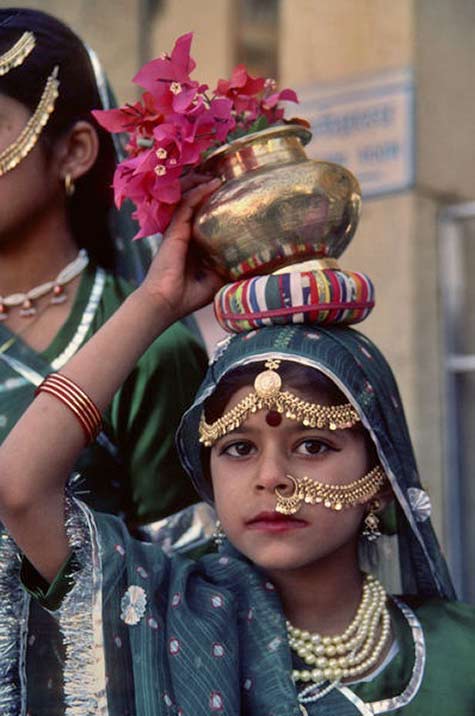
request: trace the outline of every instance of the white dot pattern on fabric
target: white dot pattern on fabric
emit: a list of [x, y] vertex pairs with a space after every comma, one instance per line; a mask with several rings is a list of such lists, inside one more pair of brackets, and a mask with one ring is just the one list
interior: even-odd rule
[[224, 645], [220, 643], [214, 643], [212, 646], [212, 652], [213, 656], [218, 658], [223, 657], [225, 652], [224, 647]]
[[178, 654], [180, 651], [181, 646], [180, 645], [180, 641], [175, 637], [171, 637], [169, 640], [169, 653], [174, 656]]
[[224, 705], [222, 695], [218, 692], [211, 692], [210, 697], [209, 706], [211, 711], [218, 711], [222, 710]]
[[181, 604], [181, 594], [178, 592], [173, 595], [171, 602], [172, 607], [176, 608], [177, 607]]

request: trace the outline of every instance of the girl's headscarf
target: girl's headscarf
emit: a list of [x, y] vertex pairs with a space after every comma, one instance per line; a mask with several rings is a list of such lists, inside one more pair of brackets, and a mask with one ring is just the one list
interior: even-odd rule
[[201, 446], [199, 442], [198, 426], [204, 403], [224, 376], [238, 367], [248, 364], [263, 363], [272, 357], [315, 368], [330, 378], [358, 411], [362, 422], [374, 441], [380, 461], [391, 484], [395, 497], [396, 527], [395, 534], [381, 538], [376, 544], [377, 555], [372, 566], [389, 591], [415, 595], [453, 598], [454, 594], [449, 574], [430, 520], [430, 500], [421, 485], [398, 389], [391, 370], [383, 356], [370, 340], [353, 329], [338, 327], [326, 328], [294, 325], [268, 327], [229, 338], [220, 344], [194, 403], [183, 418], [177, 437], [181, 458], [198, 491], [206, 501], [213, 502], [211, 486], [203, 471]]

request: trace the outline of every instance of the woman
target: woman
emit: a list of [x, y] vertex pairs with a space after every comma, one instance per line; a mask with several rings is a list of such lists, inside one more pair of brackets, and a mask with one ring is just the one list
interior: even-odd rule
[[[111, 137], [95, 123], [90, 111], [103, 105], [91, 57], [78, 37], [63, 23], [40, 11], [13, 8], [0, 10], [0, 315], [0, 426], [1, 443], [33, 399], [35, 388], [52, 369], [59, 369], [125, 300], [133, 288], [116, 274], [116, 248], [111, 226], [115, 218], [114, 230], [125, 243], [123, 220], [111, 215], [112, 195], [110, 187], [116, 159]], [[123, 516], [130, 528], [154, 522], [196, 501], [196, 494], [178, 463], [173, 436], [184, 408], [189, 405], [206, 367], [204, 350], [182, 325], [171, 326], [144, 354], [115, 395], [104, 417], [103, 430], [96, 440], [78, 455], [75, 468], [81, 475], [79, 489], [85, 501], [97, 509]], [[33, 690], [29, 695], [29, 706], [34, 714], [58, 713], [53, 709], [62, 687], [60, 670], [54, 667], [63, 650], [60, 640], [53, 643], [54, 626], [46, 613], [32, 605], [27, 656]], [[104, 360], [108, 363], [115, 351], [112, 343]]]
[[[80, 345], [105, 322], [133, 289], [115, 274], [116, 252], [111, 231], [111, 182], [116, 159], [111, 137], [95, 123], [90, 111], [102, 105], [90, 56], [79, 38], [66, 25], [40, 11], [13, 8], [0, 10], [0, 319], [0, 437], [2, 441], [33, 399], [35, 387], [50, 370], [60, 368]], [[82, 476], [81, 488], [85, 501], [96, 508], [123, 515], [130, 525], [150, 523], [197, 500], [177, 461], [173, 436], [183, 410], [191, 401], [206, 366], [204, 351], [182, 325], [173, 325], [143, 356], [114, 397], [104, 419], [104, 429], [98, 440], [79, 456], [77, 466]]]
[[[22, 648], [14, 655], [9, 630], [22, 609], [14, 552], [23, 551], [22, 581], [44, 606], [57, 612], [66, 643], [65, 696], [70, 713], [213, 714], [391, 714], [415, 715], [472, 713], [475, 707], [473, 664], [474, 609], [454, 602], [450, 580], [430, 524], [427, 499], [419, 483], [396, 385], [384, 359], [369, 341], [351, 329], [296, 326], [272, 327], [237, 336], [220, 348], [192, 408], [186, 413], [178, 435], [183, 460], [203, 498], [214, 502], [226, 538], [221, 550], [196, 562], [165, 557], [158, 547], [133, 541], [119, 520], [91, 512], [73, 498], [64, 502], [64, 481], [85, 438], [97, 429], [98, 409], [103, 410], [141, 352], [171, 321], [209, 301], [221, 281], [187, 254], [194, 208], [220, 184], [216, 181], [189, 190], [177, 211], [145, 282], [58, 375], [47, 378], [39, 395], [0, 449], [0, 515], [15, 542], [3, 542], [3, 594], [17, 592], [2, 620], [1, 644], [9, 648], [8, 672], [4, 678], [5, 707], [16, 708], [23, 697], [16, 678]], [[377, 536], [377, 518], [393, 504], [396, 515], [395, 533], [383, 539], [378, 561], [393, 578], [391, 589], [405, 596], [393, 600], [379, 581], [364, 576], [358, 546], [361, 527], [371, 539]], [[106, 367], [102, 358], [112, 340], [118, 347], [114, 363]], [[62, 444], [50, 449], [60, 428]]]

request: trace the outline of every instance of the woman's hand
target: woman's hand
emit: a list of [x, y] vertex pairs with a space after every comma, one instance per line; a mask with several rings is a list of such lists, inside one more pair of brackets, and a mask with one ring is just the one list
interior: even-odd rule
[[221, 185], [220, 179], [211, 179], [198, 175], [189, 175], [184, 181], [184, 188], [191, 186], [184, 192], [182, 200], [178, 206], [171, 222], [165, 233], [159, 250], [140, 289], [146, 293], [163, 310], [164, 305], [168, 307], [170, 323], [211, 302], [215, 293], [224, 283], [223, 279], [205, 263], [199, 249], [192, 241], [192, 226], [195, 213], [200, 204]]

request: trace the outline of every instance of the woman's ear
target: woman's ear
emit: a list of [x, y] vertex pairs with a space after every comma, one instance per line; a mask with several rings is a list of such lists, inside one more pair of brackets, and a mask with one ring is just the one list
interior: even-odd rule
[[99, 141], [97, 133], [93, 125], [86, 121], [77, 121], [70, 131], [63, 137], [59, 144], [57, 152], [59, 177], [63, 182], [69, 175], [69, 179], [74, 182], [87, 173], [94, 164], [97, 158], [99, 150]]
[[366, 516], [370, 510], [370, 505], [375, 502], [379, 505], [374, 509], [374, 513], [379, 523], [378, 528], [381, 533], [387, 535], [392, 535], [397, 533], [397, 525], [396, 506], [394, 494], [388, 480], [375, 497], [368, 504]]
[[379, 513], [384, 511], [394, 500], [394, 494], [392, 489], [388, 481], [386, 480], [384, 485], [378, 493], [375, 498], [379, 501], [380, 505], [379, 509], [376, 511]]

